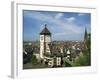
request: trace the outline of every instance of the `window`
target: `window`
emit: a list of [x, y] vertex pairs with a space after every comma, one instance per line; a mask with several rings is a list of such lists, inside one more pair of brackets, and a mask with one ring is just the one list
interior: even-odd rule
[[43, 40], [43, 37], [41, 35], [41, 40]]

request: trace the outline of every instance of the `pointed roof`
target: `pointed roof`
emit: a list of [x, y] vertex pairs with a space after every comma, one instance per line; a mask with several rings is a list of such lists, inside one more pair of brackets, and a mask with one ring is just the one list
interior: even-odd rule
[[85, 39], [87, 38], [87, 29], [85, 28], [84, 40]]
[[51, 35], [50, 31], [47, 29], [47, 24], [45, 24], [45, 28], [42, 30], [40, 34], [43, 35]]

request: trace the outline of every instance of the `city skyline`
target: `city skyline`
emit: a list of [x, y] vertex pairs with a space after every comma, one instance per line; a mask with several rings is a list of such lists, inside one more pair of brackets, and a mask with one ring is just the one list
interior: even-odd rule
[[37, 11], [27, 10], [23, 10], [23, 37], [24, 41], [32, 41], [39, 40], [39, 34], [43, 29], [45, 26], [46, 23], [47, 25], [47, 27], [52, 34], [52, 40], [64, 40], [62, 41], [67, 40], [83, 40], [84, 36], [85, 28], [86, 28], [88, 33], [92, 32], [91, 31], [91, 15], [90, 13], [86, 13], [72, 12], [61, 12], [45, 11]]

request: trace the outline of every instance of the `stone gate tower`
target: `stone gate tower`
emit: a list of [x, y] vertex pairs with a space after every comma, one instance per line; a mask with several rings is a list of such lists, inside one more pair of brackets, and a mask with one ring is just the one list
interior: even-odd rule
[[41, 31], [40, 36], [40, 58], [42, 58], [43, 59], [45, 54], [50, 54], [50, 50], [49, 45], [51, 41], [51, 34], [49, 30], [47, 29], [47, 25], [45, 23], [45, 28]]

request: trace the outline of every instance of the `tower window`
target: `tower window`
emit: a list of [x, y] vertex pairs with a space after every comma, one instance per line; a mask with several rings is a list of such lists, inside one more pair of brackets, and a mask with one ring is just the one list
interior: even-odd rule
[[43, 40], [43, 37], [41, 37], [41, 40]]

